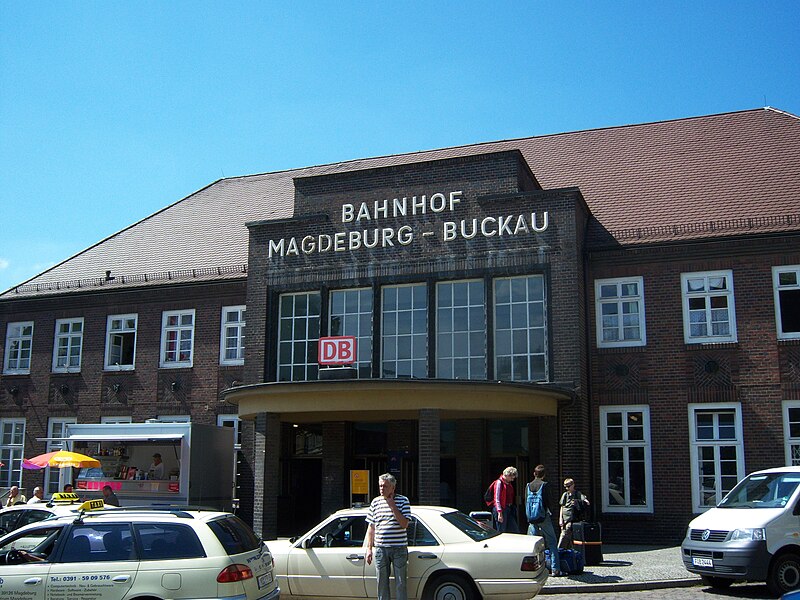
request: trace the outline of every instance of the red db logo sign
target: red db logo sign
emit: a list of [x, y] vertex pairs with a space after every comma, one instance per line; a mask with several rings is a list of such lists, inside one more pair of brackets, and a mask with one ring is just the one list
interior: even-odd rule
[[336, 336], [334, 337], [324, 337], [319, 339], [318, 352], [318, 361], [320, 365], [342, 365], [356, 363], [356, 338], [352, 336]]

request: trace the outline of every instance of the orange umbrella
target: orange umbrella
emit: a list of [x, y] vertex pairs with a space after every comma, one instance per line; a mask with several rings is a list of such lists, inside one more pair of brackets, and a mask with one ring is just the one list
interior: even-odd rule
[[100, 467], [100, 461], [80, 453], [63, 450], [53, 452], [47, 453], [26, 460], [29, 463], [41, 467], [53, 467], [62, 468], [73, 467], [77, 468], [84, 467]]

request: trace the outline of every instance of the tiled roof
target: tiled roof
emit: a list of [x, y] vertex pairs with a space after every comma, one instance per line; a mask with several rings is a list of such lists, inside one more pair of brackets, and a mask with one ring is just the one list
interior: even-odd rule
[[[626, 245], [780, 231], [800, 231], [800, 118], [771, 108], [518, 139], [365, 159], [264, 174], [222, 179], [113, 235], [0, 296], [10, 298], [108, 286], [160, 284], [165, 280], [204, 280], [245, 276], [248, 240], [247, 222], [291, 217], [293, 213], [293, 178], [401, 164], [519, 148], [543, 188], [579, 187], [594, 217], [588, 243], [596, 247], [611, 242]], [[105, 271], [111, 271], [115, 280], [105, 281]]]

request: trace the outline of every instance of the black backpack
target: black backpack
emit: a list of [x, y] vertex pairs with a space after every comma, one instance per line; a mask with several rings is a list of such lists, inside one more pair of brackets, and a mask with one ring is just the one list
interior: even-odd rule
[[495, 486], [498, 480], [494, 480], [487, 489], [483, 495], [483, 499], [487, 507], [492, 506], [494, 502], [494, 498]]

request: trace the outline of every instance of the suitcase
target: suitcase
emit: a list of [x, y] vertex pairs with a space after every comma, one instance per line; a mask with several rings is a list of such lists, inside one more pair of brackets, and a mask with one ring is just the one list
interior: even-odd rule
[[567, 549], [559, 549], [559, 559], [561, 571], [566, 574], [578, 574], [583, 572], [584, 568], [584, 558], [581, 552], [577, 550]]
[[603, 561], [601, 531], [601, 526], [599, 523], [587, 522], [577, 522], [572, 524], [573, 538], [573, 542], [575, 549], [581, 551], [584, 556], [586, 565], [593, 566], [601, 564]]

